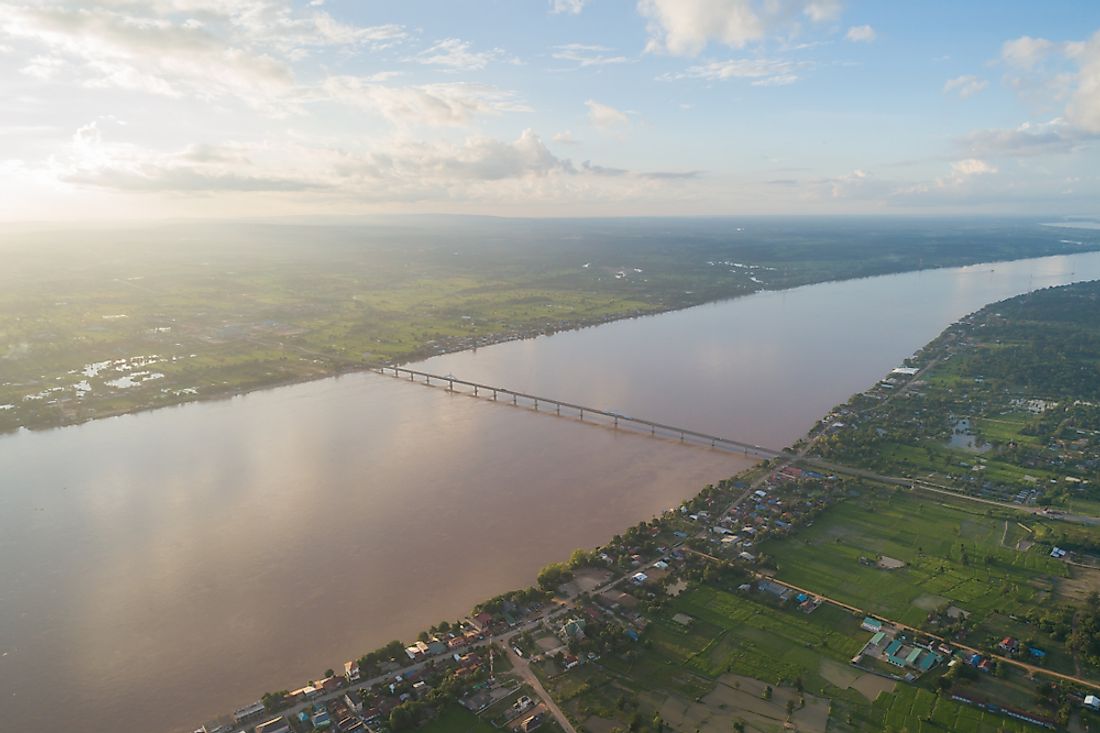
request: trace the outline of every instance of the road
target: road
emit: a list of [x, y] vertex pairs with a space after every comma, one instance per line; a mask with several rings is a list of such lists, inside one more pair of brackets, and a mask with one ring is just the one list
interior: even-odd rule
[[[538, 615], [518, 625], [503, 635], [491, 637], [490, 641], [502, 645], [521, 678], [536, 690], [557, 722], [566, 733], [577, 732], [563, 712], [546, 692], [526, 661], [520, 658], [511, 651], [511, 642], [515, 637], [539, 627], [552, 617], [575, 607], [579, 592], [553, 604]], [[362, 689], [368, 689], [377, 684], [389, 683], [397, 676], [403, 676], [422, 669], [431, 661], [450, 657], [451, 651], [433, 658], [410, 664], [396, 670], [370, 678], [283, 710], [277, 714], [290, 718], [305, 710], [311, 709], [315, 704], [328, 702]], [[593, 596], [626, 581], [630, 576], [626, 574], [612, 579], [589, 591]], [[252, 722], [246, 725], [233, 727], [234, 733], [246, 733], [256, 723]], [[650, 562], [657, 561], [655, 556]], [[517, 658], [522, 663], [516, 664]]]
[[[1073, 683], [1096, 690], [1100, 690], [1100, 683], [1073, 675], [1069, 675], [1007, 657], [987, 652], [956, 641], [947, 639], [925, 630], [919, 629], [881, 615], [870, 612], [814, 590], [798, 586], [793, 584], [759, 572], [752, 573], [759, 580], [765, 580], [801, 593], [816, 597], [832, 605], [855, 614], [875, 618], [911, 633], [934, 639], [956, 648], [979, 654], [1022, 669], [1034, 675], [1042, 675]], [[687, 551], [720, 564], [728, 564], [729, 561], [695, 550], [687, 549]]]
[[506, 653], [513, 666], [513, 670], [529, 685], [535, 690], [557, 722], [566, 733], [577, 733], [567, 717], [544, 688], [538, 678], [530, 668], [530, 664], [528, 660], [515, 654], [510, 645], [505, 646]]
[[814, 596], [833, 605], [856, 614], [873, 617], [914, 634], [934, 639], [951, 646], [994, 659], [1001, 663], [1008, 664], [1023, 669], [1033, 675], [1041, 675], [1080, 685], [1095, 690], [1100, 690], [1100, 683], [1072, 675], [1069, 675], [975, 648], [908, 625], [864, 610], [809, 589], [803, 588], [775, 578], [757, 573], [758, 578], [765, 579], [798, 592]]

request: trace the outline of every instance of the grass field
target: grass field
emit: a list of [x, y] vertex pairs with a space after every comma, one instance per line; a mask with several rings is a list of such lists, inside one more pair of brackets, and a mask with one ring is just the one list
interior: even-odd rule
[[[1042, 601], [1041, 590], [1034, 582], [1037, 577], [1055, 579], [1065, 574], [1065, 567], [1037, 547], [1025, 553], [1000, 544], [1006, 534], [1004, 517], [986, 515], [986, 511], [954, 502], [949, 503], [898, 491], [866, 490], [862, 496], [847, 499], [827, 511], [810, 526], [791, 538], [769, 542], [761, 549], [778, 563], [778, 578], [910, 625], [919, 625], [933, 608], [948, 600], [980, 618], [997, 609], [1007, 610]], [[883, 570], [861, 563], [860, 558], [875, 560], [880, 554], [899, 559], [907, 565], [897, 570]]]
[[[859, 618], [827, 604], [808, 616], [797, 610], [780, 610], [759, 593], [748, 596], [708, 586], [695, 587], [672, 600], [647, 629], [642, 648], [628, 660], [613, 658], [552, 682], [556, 696], [581, 719], [594, 714], [605, 720], [615, 718], [625, 698], [634, 695], [655, 709], [667, 708], [670, 694], [680, 706], [709, 697], [717, 684], [727, 684], [739, 674], [788, 691], [800, 680], [804, 692], [830, 700], [829, 731], [861, 732], [884, 731], [956, 731], [979, 733], [1037, 730], [1030, 725], [953, 701], [931, 692], [931, 680], [919, 686], [896, 683], [895, 692], [878, 694], [872, 701], [842, 680], [864, 675], [847, 663], [869, 635], [859, 630]], [[984, 693], [987, 698], [994, 693], [988, 680], [979, 679], [975, 694]], [[670, 619], [680, 612], [696, 619], [686, 628]], [[880, 692], [891, 685], [887, 681], [871, 676]], [[647, 720], [654, 711], [646, 708]]]
[[444, 708], [437, 718], [426, 725], [418, 729], [422, 733], [494, 733], [497, 729], [482, 720], [477, 716], [457, 704], [450, 704]]

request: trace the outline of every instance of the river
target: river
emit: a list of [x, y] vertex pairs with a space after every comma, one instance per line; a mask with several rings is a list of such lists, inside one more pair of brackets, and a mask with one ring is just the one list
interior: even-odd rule
[[[408, 639], [426, 625], [461, 616], [475, 601], [530, 582], [540, 566], [601, 541], [747, 465], [744, 457], [624, 432], [363, 373], [33, 433], [0, 437], [0, 715], [12, 730], [111, 730], [123, 733], [177, 733], [256, 698], [264, 691], [296, 686], [392, 638]], [[957, 318], [990, 302], [1038, 287], [1100, 277], [1100, 252], [814, 285], [428, 359], [418, 367], [775, 447], [792, 443], [833, 405], [870, 384]]]

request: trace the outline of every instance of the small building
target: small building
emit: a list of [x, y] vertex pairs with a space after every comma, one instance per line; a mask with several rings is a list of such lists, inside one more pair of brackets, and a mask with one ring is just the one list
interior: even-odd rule
[[1018, 653], [1019, 649], [1019, 642], [1014, 638], [1006, 635], [998, 644], [998, 648], [1007, 653], [1012, 654]]
[[291, 733], [291, 728], [288, 720], [281, 716], [257, 725], [255, 729], [255, 733]]
[[234, 721], [239, 724], [245, 722], [256, 719], [266, 711], [266, 707], [261, 700], [246, 706], [235, 710], [232, 715]]
[[695, 619], [689, 615], [682, 613], [677, 613], [671, 618], [674, 622], [682, 626], [687, 627], [691, 626]]
[[640, 585], [645, 583], [648, 579], [648, 576], [643, 572], [639, 572], [632, 576], [632, 581], [636, 584]]
[[360, 669], [357, 661], [347, 661], [344, 666], [344, 674], [349, 684], [354, 684], [360, 682]]
[[873, 633], [881, 632], [883, 623], [880, 621], [871, 617], [865, 617], [861, 624], [861, 628], [866, 631]]
[[1100, 711], [1100, 697], [1089, 693], [1084, 699], [1084, 706], [1095, 711]]
[[582, 619], [576, 618], [571, 618], [562, 625], [558, 631], [558, 635], [565, 644], [572, 639], [579, 638], [584, 636], [586, 626], [586, 622]]

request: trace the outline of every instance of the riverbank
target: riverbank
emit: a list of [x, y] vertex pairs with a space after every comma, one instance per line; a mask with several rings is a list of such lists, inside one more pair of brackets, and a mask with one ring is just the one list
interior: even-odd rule
[[425, 358], [696, 306], [765, 291], [785, 290], [809, 284], [963, 265], [1092, 251], [1100, 247], [1100, 232], [1069, 241], [1051, 228], [1020, 222], [926, 222], [748, 220], [745, 227], [730, 221], [663, 221], [661, 230], [629, 222], [532, 225], [536, 234], [508, 222], [456, 230], [443, 239], [433, 230], [387, 231], [300, 227], [262, 227], [223, 234], [229, 241], [197, 239], [181, 249], [149, 241], [177, 239], [186, 229], [117, 234], [109, 241], [82, 242], [78, 236], [41, 235], [33, 247], [5, 243], [9, 266], [0, 277], [0, 432], [58, 427], [155, 408], [236, 395], [348, 373], [373, 364], [414, 362]]

